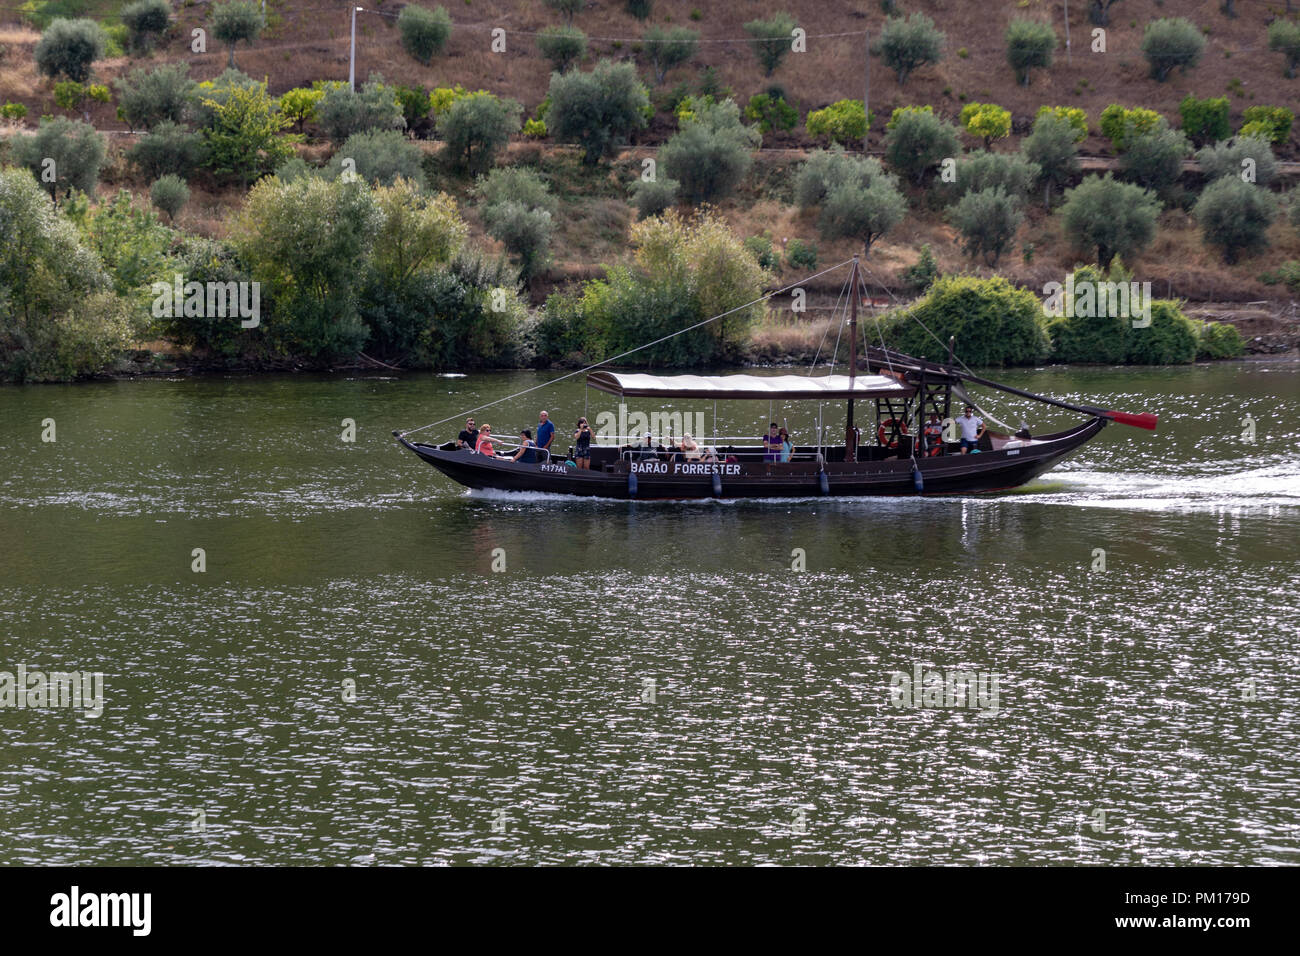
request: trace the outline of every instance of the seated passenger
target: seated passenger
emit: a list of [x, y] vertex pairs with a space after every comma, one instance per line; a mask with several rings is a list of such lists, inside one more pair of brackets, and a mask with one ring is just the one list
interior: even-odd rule
[[490, 457], [495, 457], [495, 452], [491, 440], [491, 426], [485, 423], [480, 429], [475, 449], [478, 453], [486, 455]]
[[705, 463], [716, 463], [718, 460], [716, 449], [712, 446], [705, 446], [702, 451], [702, 454], [700, 460]]
[[472, 417], [466, 420], [465, 429], [460, 432], [457, 439], [457, 449], [467, 449], [474, 452], [477, 444], [479, 432], [475, 425], [474, 419]]
[[699, 447], [693, 439], [690, 433], [686, 433], [683, 437], [681, 447], [684, 457], [687, 462], [692, 462], [699, 461], [701, 455]]
[[652, 433], [647, 431], [644, 436], [644, 442], [638, 446], [639, 457], [643, 460], [659, 460], [659, 453], [662, 449], [655, 446]]
[[536, 446], [532, 438], [530, 430], [525, 429], [520, 432], [520, 446], [518, 450], [512, 458], [513, 461], [531, 464], [536, 463], [538, 454], [536, 450]]
[[929, 419], [923, 427], [924, 455], [929, 456], [936, 456], [942, 454], [943, 448], [942, 434], [943, 426], [937, 411], [932, 411]]

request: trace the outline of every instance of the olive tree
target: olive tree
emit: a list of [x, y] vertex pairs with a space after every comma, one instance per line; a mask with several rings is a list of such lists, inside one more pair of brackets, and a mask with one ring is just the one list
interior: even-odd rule
[[1294, 78], [1296, 66], [1300, 64], [1300, 23], [1279, 18], [1269, 26], [1267, 35], [1270, 50], [1283, 53], [1286, 61], [1285, 74], [1286, 78]]
[[744, 31], [753, 38], [751, 46], [766, 76], [771, 76], [792, 48], [793, 32], [797, 27], [797, 21], [788, 12], [778, 12], [765, 19], [758, 19], [744, 23]]
[[668, 141], [661, 151], [661, 165], [668, 176], [678, 182], [683, 192], [695, 203], [710, 201], [730, 194], [752, 166], [752, 151], [761, 143], [761, 135], [756, 129], [742, 125], [738, 106], [731, 99], [719, 104], [695, 104], [692, 118], [683, 120], [681, 130]]
[[409, 55], [426, 65], [430, 64], [434, 56], [440, 54], [444, 49], [452, 31], [452, 21], [446, 9], [440, 6], [432, 10], [409, 3], [399, 14], [397, 23], [403, 48]]
[[1245, 182], [1235, 176], [1223, 176], [1205, 188], [1193, 209], [1193, 217], [1200, 223], [1205, 243], [1218, 247], [1226, 263], [1235, 263], [1242, 253], [1251, 251], [1263, 245], [1267, 230], [1276, 214], [1276, 203], [1272, 193], [1262, 187]]
[[437, 123], [438, 134], [444, 140], [447, 153], [453, 164], [462, 169], [476, 171], [484, 169], [491, 164], [494, 155], [521, 127], [522, 105], [513, 100], [499, 98], [483, 90], [456, 99], [448, 111], [439, 116]]
[[646, 31], [642, 39], [642, 51], [653, 67], [657, 85], [663, 83], [667, 72], [677, 66], [687, 62], [697, 54], [699, 32], [685, 28], [674, 28], [670, 29], [654, 26]]
[[1252, 182], [1262, 186], [1268, 186], [1277, 178], [1278, 166], [1269, 142], [1265, 137], [1251, 136], [1240, 136], [1202, 148], [1196, 154], [1196, 158], [1202, 172], [1210, 182], [1224, 176], [1236, 176], [1246, 182]]
[[586, 35], [579, 28], [564, 25], [545, 28], [537, 37], [537, 42], [540, 52], [551, 64], [554, 70], [565, 72], [568, 68], [581, 60], [586, 50]]
[[578, 144], [584, 149], [583, 164], [594, 165], [616, 144], [625, 141], [631, 132], [646, 126], [649, 101], [645, 89], [632, 65], [601, 60], [591, 72], [572, 71], [565, 74], [552, 74], [548, 95], [551, 103], [546, 116], [548, 130], [557, 142]]
[[103, 57], [107, 42], [106, 35], [98, 23], [89, 19], [67, 19], [59, 18], [52, 21], [42, 34], [33, 51], [33, 55], [39, 71], [50, 78], [64, 77], [78, 83], [85, 83], [89, 78], [93, 62]]
[[474, 191], [482, 204], [484, 224], [489, 234], [500, 241], [515, 259], [522, 281], [527, 282], [546, 264], [551, 239], [555, 229], [554, 218], [557, 208], [557, 202], [540, 176], [532, 170], [517, 167], [494, 170], [480, 180]]
[[376, 75], [368, 79], [359, 90], [354, 91], [342, 84], [328, 87], [315, 106], [316, 121], [332, 142], [341, 143], [357, 132], [374, 129], [403, 129], [406, 121], [398, 103], [395, 89], [383, 83], [382, 77]]
[[104, 138], [86, 123], [59, 117], [51, 120], [43, 119], [36, 133], [15, 141], [17, 157], [33, 174], [55, 201], [75, 189], [88, 194], [93, 194], [104, 161], [106, 149]]
[[145, 52], [152, 48], [157, 38], [167, 31], [171, 18], [171, 9], [166, 0], [136, 0], [122, 9], [121, 19], [128, 31], [131, 48], [138, 52]]
[[1040, 168], [1039, 179], [1044, 188], [1044, 205], [1050, 209], [1053, 187], [1062, 188], [1079, 173], [1078, 140], [1074, 127], [1065, 117], [1052, 113], [1042, 113], [1036, 119], [1031, 133], [1023, 142], [1022, 149], [1026, 159]]
[[168, 120], [164, 120], [155, 126], [132, 147], [127, 151], [127, 158], [147, 178], [154, 180], [170, 173], [187, 180], [206, 160], [206, 150], [201, 136], [183, 125]]
[[949, 216], [951, 222], [962, 236], [966, 253], [971, 257], [982, 256], [988, 266], [993, 267], [1013, 240], [1016, 232], [1023, 220], [1022, 202], [1018, 197], [1011, 195], [1001, 186], [969, 191], [953, 208]]
[[212, 13], [212, 30], [215, 37], [229, 46], [229, 56], [228, 67], [232, 69], [235, 65], [235, 49], [238, 42], [244, 41], [250, 44], [260, 35], [266, 24], [265, 16], [258, 4], [250, 0], [229, 0], [229, 2], [213, 4]]
[[895, 71], [899, 86], [904, 85], [912, 72], [921, 66], [940, 61], [946, 35], [936, 29], [933, 20], [921, 13], [914, 13], [907, 17], [889, 17], [883, 27], [875, 49], [889, 68]]
[[397, 130], [367, 130], [353, 134], [348, 138], [330, 160], [327, 169], [331, 176], [355, 174], [367, 183], [378, 183], [385, 186], [391, 185], [399, 178], [405, 179], [418, 186], [423, 186], [422, 153], [418, 147]]
[[197, 85], [189, 76], [189, 64], [181, 63], [162, 65], [150, 71], [139, 68], [132, 70], [128, 76], [114, 81], [122, 116], [132, 129], [150, 129], [162, 122], [180, 123], [184, 121]]
[[854, 238], [863, 242], [865, 254], [869, 255], [872, 245], [903, 219], [906, 213], [906, 203], [892, 177], [882, 176], [872, 180], [869, 185], [851, 181], [835, 187], [826, 195], [819, 221], [819, 229], [825, 238]]
[[956, 128], [928, 111], [906, 109], [897, 114], [886, 134], [885, 155], [891, 167], [912, 178], [915, 183], [921, 183], [927, 170], [946, 158], [955, 158], [960, 152], [960, 140]]
[[1036, 21], [1017, 19], [1010, 22], [1006, 32], [1007, 58], [1021, 86], [1029, 86], [1030, 70], [1035, 67], [1050, 68], [1057, 43], [1057, 36], [1050, 25]]
[[1138, 186], [1116, 180], [1109, 173], [1104, 176], [1088, 176], [1076, 187], [1066, 192], [1066, 200], [1061, 212], [1062, 225], [1067, 238], [1079, 248], [1095, 250], [1097, 264], [1106, 270], [1117, 255], [1126, 260], [1153, 240], [1160, 206], [1154, 195]]
[[190, 196], [190, 190], [184, 179], [172, 174], [167, 174], [157, 179], [152, 185], [150, 191], [151, 203], [157, 208], [167, 213], [170, 222], [174, 222], [176, 216], [189, 200]]
[[1195, 24], [1183, 18], [1161, 18], [1147, 24], [1142, 43], [1142, 50], [1149, 63], [1151, 76], [1162, 83], [1176, 67], [1182, 67], [1184, 71], [1198, 62], [1206, 42], [1204, 36]]
[[1162, 116], [1155, 129], [1133, 136], [1120, 156], [1119, 163], [1125, 178], [1144, 187], [1158, 191], [1166, 189], [1178, 180], [1182, 173], [1183, 162], [1191, 152], [1191, 146], [1186, 136], [1179, 130], [1171, 128]]

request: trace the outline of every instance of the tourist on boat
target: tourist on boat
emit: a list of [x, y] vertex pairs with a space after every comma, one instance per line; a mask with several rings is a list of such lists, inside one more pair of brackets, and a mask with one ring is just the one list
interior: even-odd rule
[[690, 462], [700, 461], [701, 456], [700, 449], [690, 433], [685, 433], [681, 444], [681, 448], [685, 461]]
[[942, 435], [943, 427], [938, 411], [932, 411], [928, 422], [924, 425], [923, 430], [924, 449], [927, 456], [936, 456], [941, 454], [943, 449]]
[[474, 419], [472, 417], [466, 420], [465, 429], [460, 432], [457, 439], [457, 449], [468, 449], [472, 451], [477, 447], [479, 432], [475, 425]]
[[590, 444], [592, 436], [592, 432], [586, 418], [585, 417], [578, 419], [577, 428], [574, 437], [576, 443], [575, 454], [576, 464], [579, 469], [590, 470]]
[[638, 447], [639, 457], [643, 460], [659, 460], [659, 453], [663, 448], [658, 448], [654, 445], [652, 432], [647, 431], [644, 436], [644, 443]]
[[771, 422], [768, 434], [763, 437], [764, 453], [764, 462], [776, 462], [780, 460], [783, 442], [778, 431], [778, 426], [777, 422]]
[[972, 405], [965, 405], [963, 415], [956, 420], [961, 432], [961, 453], [966, 454], [973, 450], [978, 453], [978, 442], [985, 432], [985, 426], [983, 420], [973, 415], [974, 409]]
[[534, 442], [530, 430], [525, 429], [520, 432], [520, 447], [516, 453], [512, 458], [513, 461], [531, 464], [536, 463], [538, 454], [536, 450], [537, 446]]
[[491, 440], [491, 426], [485, 423], [479, 430], [475, 448], [478, 453], [486, 455], [490, 457], [495, 457], [495, 452]]
[[791, 461], [793, 450], [793, 444], [787, 429], [783, 426], [778, 433], [781, 440], [781, 444], [780, 461], [787, 463]]
[[539, 415], [539, 424], [537, 431], [536, 447], [548, 451], [553, 440], [555, 429], [554, 423], [550, 422], [548, 412], [543, 409]]

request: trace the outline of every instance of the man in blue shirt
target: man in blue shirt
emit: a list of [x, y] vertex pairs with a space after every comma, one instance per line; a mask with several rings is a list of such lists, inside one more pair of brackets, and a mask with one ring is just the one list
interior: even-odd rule
[[539, 416], [539, 425], [537, 431], [536, 447], [547, 451], [547, 455], [542, 456], [543, 460], [549, 459], [549, 449], [553, 439], [555, 431], [555, 425], [549, 421], [548, 411], [542, 410]]

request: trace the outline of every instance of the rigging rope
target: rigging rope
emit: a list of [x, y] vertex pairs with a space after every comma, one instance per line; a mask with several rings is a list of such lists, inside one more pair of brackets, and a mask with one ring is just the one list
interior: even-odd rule
[[659, 338], [653, 341], [540, 384], [525, 389], [503, 398], [498, 399], [424, 426], [400, 432], [399, 437], [417, 433], [458, 419], [550, 386], [562, 381], [588, 372], [659, 344], [677, 336], [704, 326], [780, 294], [803, 283], [829, 273], [850, 264], [852, 260], [847, 260], [811, 276], [804, 277], [793, 283], [765, 294], [744, 304]]

